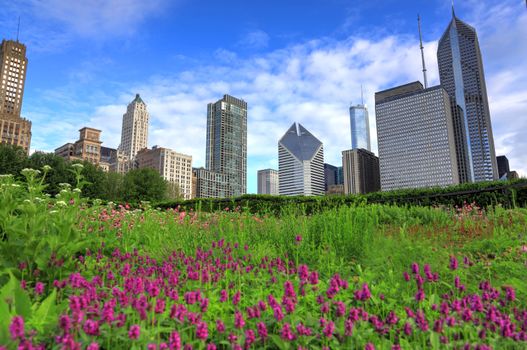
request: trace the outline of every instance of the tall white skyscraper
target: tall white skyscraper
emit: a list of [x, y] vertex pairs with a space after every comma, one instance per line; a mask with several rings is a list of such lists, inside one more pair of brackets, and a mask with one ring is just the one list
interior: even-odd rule
[[143, 148], [147, 148], [148, 138], [149, 115], [146, 104], [145, 104], [138, 93], [135, 98], [127, 107], [127, 111], [123, 116], [121, 138], [121, 142], [119, 147], [119, 151], [130, 160], [134, 159], [137, 153]]
[[278, 144], [279, 160], [279, 191], [280, 195], [324, 195], [324, 165], [323, 144], [305, 128], [298, 123], [294, 123], [288, 130], [280, 140]]

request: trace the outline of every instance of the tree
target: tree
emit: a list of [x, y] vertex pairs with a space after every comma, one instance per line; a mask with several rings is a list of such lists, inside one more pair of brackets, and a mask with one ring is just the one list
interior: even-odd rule
[[107, 172], [102, 185], [102, 192], [101, 199], [112, 201], [123, 201], [123, 185], [124, 177], [122, 174], [114, 172]]
[[167, 182], [167, 190], [165, 198], [171, 200], [183, 200], [184, 196], [179, 185], [180, 184], [178, 184], [174, 182]]
[[[104, 186], [106, 179], [106, 175], [104, 171], [93, 164], [87, 161], [79, 162], [81, 161], [75, 161], [71, 164], [77, 163], [81, 163], [83, 166], [82, 172], [83, 180], [88, 183], [82, 189], [82, 196], [94, 199], [96, 198], [101, 199], [104, 195]], [[114, 198], [110, 199], [114, 201]]]
[[162, 178], [156, 170], [149, 168], [142, 168], [140, 169], [135, 169], [130, 171], [124, 176], [123, 187], [123, 199], [126, 201], [136, 202], [144, 200], [147, 201], [158, 201], [164, 199], [167, 189], [166, 181]]
[[75, 178], [72, 172], [68, 171], [70, 166], [63, 158], [52, 153], [48, 153], [36, 152], [29, 157], [28, 162], [28, 168], [41, 169], [45, 165], [49, 165], [51, 168], [46, 177], [45, 182], [48, 185], [44, 191], [52, 195], [56, 195], [60, 190], [59, 183], [68, 183], [74, 186], [75, 184]]
[[22, 147], [12, 145], [4, 144], [0, 144], [0, 174], [11, 174], [18, 178], [21, 170], [27, 167], [27, 161], [28, 157], [25, 151]]

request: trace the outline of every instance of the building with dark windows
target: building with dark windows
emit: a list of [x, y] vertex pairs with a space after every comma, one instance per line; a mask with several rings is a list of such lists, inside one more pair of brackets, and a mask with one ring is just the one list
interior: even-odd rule
[[367, 107], [363, 104], [359, 104], [351, 107], [350, 108], [351, 142], [352, 149], [361, 148], [371, 151], [370, 132], [369, 121], [369, 117]]
[[503, 176], [510, 172], [509, 163], [508, 158], [505, 156], [498, 156], [497, 159], [498, 175], [500, 179], [504, 177]]
[[449, 96], [441, 86], [437, 86], [425, 89], [420, 82], [415, 82], [376, 93], [375, 98], [381, 184], [382, 191], [398, 189], [440, 186], [445, 186], [459, 183], [455, 141], [452, 118], [452, 113]]
[[26, 46], [17, 41], [7, 40], [3, 40], [0, 47], [0, 132], [0, 142], [22, 147], [25, 151], [29, 153], [31, 140], [31, 121], [21, 117], [21, 111], [27, 67]]
[[280, 195], [324, 195], [324, 165], [323, 144], [319, 140], [300, 124], [294, 123], [278, 142], [279, 164], [279, 191]]
[[358, 149], [346, 150], [342, 152], [342, 159], [344, 179], [343, 190], [345, 194], [364, 194], [366, 193], [380, 191], [381, 187], [379, 165], [379, 158], [377, 157], [371, 152], [367, 150], [358, 148]]
[[441, 86], [445, 89], [451, 100], [451, 107], [456, 144], [456, 151], [458, 162], [459, 177], [461, 182], [473, 182], [493, 180], [498, 178], [498, 173], [490, 115], [482, 60], [476, 29], [457, 18], [452, 8], [452, 19], [444, 33], [439, 41], [437, 53]]
[[257, 193], [260, 194], [279, 195], [279, 186], [278, 171], [274, 169], [264, 169], [262, 170], [258, 170], [257, 177]]
[[331, 187], [331, 186], [336, 185], [343, 185], [342, 167], [338, 167], [330, 164], [324, 163], [324, 180], [325, 180], [324, 184], [325, 192], [327, 193]]
[[212, 171], [211, 171], [202, 167], [193, 169], [193, 183], [194, 181], [193, 197], [198, 198], [225, 198], [231, 196], [231, 189], [227, 175]]
[[[211, 192], [220, 193], [224, 197], [239, 196], [245, 194], [247, 189], [247, 103], [243, 100], [225, 94], [223, 98], [214, 103], [209, 103], [207, 109], [206, 165], [207, 170], [214, 173], [220, 174], [225, 177], [228, 187], [225, 192], [223, 190], [213, 191]], [[198, 188], [200, 184], [198, 176]], [[199, 189], [197, 195], [199, 197]]]

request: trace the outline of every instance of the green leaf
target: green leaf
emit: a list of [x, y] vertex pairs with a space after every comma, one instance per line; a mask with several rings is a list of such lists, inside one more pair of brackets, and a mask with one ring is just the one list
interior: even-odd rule
[[31, 315], [31, 303], [29, 297], [21, 287], [19, 282], [10, 271], [10, 278], [8, 282], [2, 289], [0, 292], [0, 300], [4, 303], [12, 305], [10, 315], [20, 315], [26, 320], [30, 319]]
[[430, 335], [430, 341], [433, 349], [439, 349], [440, 347], [440, 345], [439, 334], [435, 332], [431, 332]]
[[58, 315], [57, 311], [57, 307], [55, 303], [57, 293], [55, 288], [53, 291], [39, 306], [37, 310], [36, 310], [30, 323], [38, 332], [42, 332], [49, 325], [53, 325], [56, 323]]

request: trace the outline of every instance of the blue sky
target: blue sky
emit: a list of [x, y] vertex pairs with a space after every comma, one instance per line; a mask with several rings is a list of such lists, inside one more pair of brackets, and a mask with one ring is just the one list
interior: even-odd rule
[[[256, 170], [277, 166], [277, 141], [294, 121], [300, 122], [324, 143], [326, 162], [340, 165], [340, 151], [350, 148], [348, 105], [360, 100], [360, 84], [364, 86], [365, 102], [369, 105], [373, 148], [377, 148], [373, 98], [375, 91], [416, 80], [422, 80], [416, 21], [417, 13], [421, 14], [427, 64], [431, 84], [439, 84], [435, 54], [438, 40], [451, 18], [451, 2], [434, 0], [420, 1], [380, 0], [358, 1], [330, 0], [205, 1], [175, 0], [3, 0], [0, 15], [0, 31], [4, 39], [16, 37], [17, 19], [21, 16], [20, 41], [27, 45], [28, 67], [22, 114], [33, 122], [32, 149], [48, 151], [78, 138], [78, 130], [85, 125], [102, 129], [103, 146], [118, 147], [123, 112], [136, 93], [141, 93], [151, 115], [149, 145], [161, 145], [193, 156], [194, 167], [204, 165], [205, 147], [206, 103], [219, 100], [225, 92], [248, 101], [248, 192], [256, 192]], [[497, 154], [507, 154], [512, 169], [527, 175], [527, 33], [527, 9], [523, 0], [466, 0], [456, 2], [456, 15], [477, 29], [483, 56]]]

